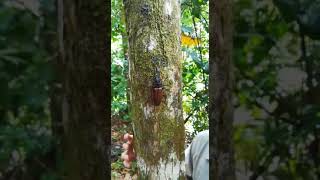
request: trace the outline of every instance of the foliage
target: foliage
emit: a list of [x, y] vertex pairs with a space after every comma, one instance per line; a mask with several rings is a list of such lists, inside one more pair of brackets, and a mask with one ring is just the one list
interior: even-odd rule
[[208, 72], [209, 74], [208, 65], [208, 47], [209, 49], [208, 40], [208, 1], [202, 1], [194, 0], [190, 1], [182, 1], [181, 8], [182, 17], [181, 21], [182, 23], [181, 27], [183, 34], [187, 34], [194, 39], [194, 41], [198, 43], [196, 46], [191, 46], [183, 41], [182, 37], [182, 47], [184, 57], [183, 62], [183, 109], [185, 113], [185, 119], [186, 125], [191, 124], [194, 131], [191, 135], [195, 135], [198, 132], [208, 129], [209, 125], [207, 112], [208, 96]]
[[[269, 1], [255, 1], [241, 0], [236, 2], [234, 14], [240, 14], [235, 19], [234, 63], [236, 67], [236, 93], [237, 100], [236, 107], [245, 109], [247, 115], [244, 123], [237, 122], [238, 116], [234, 117], [237, 124], [235, 133], [236, 157], [238, 162], [243, 161], [247, 164], [247, 171], [252, 172], [251, 179], [256, 179], [260, 176], [266, 179], [273, 177], [280, 179], [319, 179], [319, 171], [317, 166], [320, 157], [319, 150], [313, 146], [318, 146], [319, 122], [319, 104], [317, 98], [319, 77], [315, 75], [319, 73], [317, 68], [318, 64], [319, 54], [314, 52], [319, 48], [319, 43], [309, 38], [317, 39], [316, 36], [319, 32], [319, 28], [311, 34], [305, 27], [313, 26], [311, 21], [319, 15], [313, 13], [312, 8], [317, 8], [317, 3], [309, 1], [298, 1], [302, 4], [309, 7], [299, 14], [302, 7], [296, 1], [274, 0], [275, 4]], [[304, 22], [298, 19], [306, 15]], [[311, 78], [313, 82], [309, 83]]]
[[127, 36], [125, 31], [124, 22], [123, 6], [121, 1], [112, 1], [112, 11], [111, 15], [112, 19], [112, 39], [111, 37], [112, 45], [111, 51], [112, 57], [111, 72], [112, 76], [111, 80], [112, 88], [112, 115], [120, 116], [124, 120], [129, 120], [128, 109], [128, 101], [129, 103], [127, 78], [128, 70], [128, 60], [126, 59], [127, 55]]
[[[13, 2], [1, 1], [0, 6], [0, 88], [0, 144], [1, 148], [0, 153], [0, 179], [13, 178], [23, 178], [29, 176], [34, 178], [47, 177], [43, 179], [52, 179], [56, 175], [51, 171], [40, 165], [47, 162], [47, 154], [52, 152], [54, 141], [51, 134], [49, 106], [49, 83], [52, 79], [52, 71], [49, 62], [49, 58], [47, 50], [44, 46], [42, 36], [51, 28], [44, 26], [51, 23], [44, 23], [44, 18], [27, 7], [19, 6]], [[41, 6], [44, 5], [51, 7], [53, 1], [43, 0]]]
[[320, 26], [319, 24], [320, 20], [320, 15], [316, 12], [319, 12], [320, 8], [320, 1], [318, 0], [314, 1], [308, 0], [302, 0], [304, 1], [298, 0], [274, 0], [275, 5], [276, 4], [280, 11], [283, 16], [288, 22], [295, 21], [298, 23], [304, 33], [310, 37], [319, 40], [320, 38], [319, 30]]

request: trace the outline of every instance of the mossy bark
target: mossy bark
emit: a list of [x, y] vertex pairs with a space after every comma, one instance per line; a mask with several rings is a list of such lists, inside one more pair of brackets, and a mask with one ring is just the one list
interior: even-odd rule
[[232, 0], [214, 0], [209, 4], [210, 8], [210, 36], [209, 43], [210, 47], [209, 64], [210, 71], [209, 78], [209, 104], [210, 136], [213, 139], [210, 139], [210, 170], [212, 173], [210, 179], [219, 180], [235, 180], [234, 154], [233, 139], [233, 103], [232, 105], [233, 83], [234, 79], [233, 74], [232, 49], [233, 49], [233, 34], [232, 11]]
[[[181, 77], [182, 59], [180, 45], [180, 5], [178, 0], [160, 0], [156, 1], [146, 0], [124, 0], [124, 5], [126, 13], [126, 24], [129, 42], [129, 70], [131, 109], [131, 117], [133, 121], [135, 140], [135, 146], [140, 174], [140, 178], [155, 179], [177, 179], [183, 175], [184, 171], [184, 127], [182, 107], [182, 97], [181, 90], [182, 82]], [[152, 97], [153, 80], [158, 69], [162, 81], [164, 96], [161, 102], [158, 106], [153, 102]]]
[[110, 72], [110, 46], [107, 42], [111, 39], [108, 29], [108, 23], [110, 23], [110, 8], [106, 5], [111, 2], [107, 0], [59, 0], [61, 6], [59, 6], [62, 18], [60, 18], [60, 40], [61, 66], [63, 73], [63, 96], [62, 109], [64, 129], [64, 153], [66, 180], [104, 180], [110, 178], [110, 170], [109, 172], [110, 163], [108, 154], [110, 146], [110, 140], [107, 136], [110, 131], [110, 121], [108, 121], [110, 113], [110, 103], [108, 107], [108, 96], [110, 96], [110, 75], [106, 72]]

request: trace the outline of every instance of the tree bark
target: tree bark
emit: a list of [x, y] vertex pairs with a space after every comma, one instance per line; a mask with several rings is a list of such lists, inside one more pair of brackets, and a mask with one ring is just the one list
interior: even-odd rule
[[[157, 1], [145, 0], [124, 0], [124, 4], [126, 13], [126, 24], [129, 42], [129, 70], [131, 107], [130, 107], [134, 130], [135, 140], [135, 147], [140, 179], [178, 179], [184, 177], [184, 142], [185, 138], [184, 133], [184, 125], [182, 109], [181, 78], [182, 62], [180, 44], [180, 5], [178, 0], [161, 0]], [[162, 86], [164, 95], [159, 105], [153, 100], [153, 82], [156, 77], [160, 78], [162, 82]]]
[[63, 80], [62, 116], [64, 127], [64, 158], [66, 166], [65, 169], [66, 175], [65, 179], [70, 180], [104, 180], [110, 178], [109, 159], [110, 139], [107, 133], [110, 133], [110, 112], [111, 110], [108, 98], [111, 96], [110, 81], [110, 64], [110, 44], [108, 43], [110, 39], [110, 30], [108, 30], [108, 22], [110, 26], [110, 9], [108, 5], [111, 1], [101, 0], [93, 0], [89, 1], [85, 0], [59, 0], [60, 23], [60, 39], [59, 43]]
[[232, 0], [214, 0], [209, 4], [210, 12], [210, 30], [211, 30], [209, 42], [210, 48], [211, 48], [209, 58], [209, 66], [210, 70], [209, 79], [210, 86], [209, 87], [209, 105], [210, 135], [212, 143], [210, 143], [210, 170], [212, 173], [212, 179], [217, 180], [234, 180], [235, 178], [234, 156], [233, 139], [233, 106], [232, 102], [233, 84], [233, 70], [232, 59], [233, 37], [232, 8]]

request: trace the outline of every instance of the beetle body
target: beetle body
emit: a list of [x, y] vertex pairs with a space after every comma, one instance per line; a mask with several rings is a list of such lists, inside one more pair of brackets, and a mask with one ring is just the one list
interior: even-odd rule
[[152, 99], [155, 106], [159, 106], [161, 103], [163, 96], [163, 89], [160, 77], [159, 76], [155, 76], [154, 81], [153, 79], [152, 94]]
[[159, 106], [161, 103], [163, 96], [163, 88], [161, 87], [159, 88], [153, 88], [152, 91], [153, 102], [155, 106]]

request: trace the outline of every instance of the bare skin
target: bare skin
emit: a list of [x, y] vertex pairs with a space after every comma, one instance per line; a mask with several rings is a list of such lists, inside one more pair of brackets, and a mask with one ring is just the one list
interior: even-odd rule
[[131, 166], [132, 161], [135, 160], [136, 156], [133, 148], [133, 135], [131, 135], [127, 133], [127, 134], [124, 135], [124, 141], [128, 141], [127, 142], [123, 144], [123, 149], [126, 150], [122, 153], [121, 158], [123, 161], [124, 166], [128, 168], [132, 167]]

